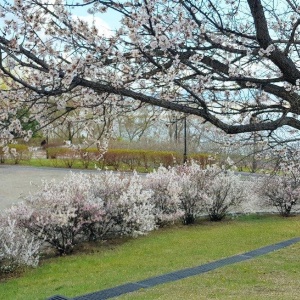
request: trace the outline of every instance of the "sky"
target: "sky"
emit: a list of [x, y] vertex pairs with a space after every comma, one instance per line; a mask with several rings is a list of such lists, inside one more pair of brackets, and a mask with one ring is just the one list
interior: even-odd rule
[[92, 22], [93, 18], [96, 18], [95, 19], [96, 25], [99, 26], [99, 30], [100, 32], [100, 28], [113, 30], [117, 29], [120, 25], [120, 18], [121, 20], [120, 14], [110, 9], [107, 13], [100, 14], [99, 12], [95, 17], [91, 15], [86, 12], [86, 8], [78, 7], [73, 9], [73, 14], [85, 20], [85, 21], [89, 21]]
[[[120, 27], [120, 22], [121, 18], [120, 14], [110, 9], [107, 13], [97, 13], [96, 16], [87, 13], [87, 8], [89, 7], [75, 7], [72, 11], [74, 18], [79, 17], [79, 18], [92, 24], [93, 18], [99, 31], [104, 33], [104, 35], [110, 35], [109, 32], [110, 30], [114, 30]], [[15, 1], [13, 0], [7, 0], [8, 3], [12, 3]], [[0, 27], [3, 23], [3, 21], [0, 17]], [[48, 0], [48, 1], [53, 3], [56, 1], [54, 0]], [[83, 1], [81, 0], [77, 2], [81, 3]]]

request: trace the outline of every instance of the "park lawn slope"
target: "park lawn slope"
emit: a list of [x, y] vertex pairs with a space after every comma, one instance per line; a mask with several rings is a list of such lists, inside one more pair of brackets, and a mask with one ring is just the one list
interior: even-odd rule
[[[133, 282], [164, 273], [198, 265], [251, 250], [274, 243], [300, 236], [300, 217], [283, 218], [275, 216], [252, 216], [215, 223], [206, 222], [193, 226], [179, 226], [157, 230], [148, 235], [135, 239], [125, 240], [121, 243], [105, 245], [91, 248], [87, 251], [69, 256], [44, 260], [38, 268], [26, 271], [21, 277], [1, 282], [0, 287], [0, 294], [3, 299], [9, 300], [44, 299], [53, 295], [58, 294], [70, 297], [84, 294], [129, 282]], [[234, 274], [236, 266], [232, 266], [232, 274]], [[250, 265], [257, 260], [251, 260]], [[197, 279], [192, 285], [197, 283]], [[147, 297], [142, 299], [152, 299]]]

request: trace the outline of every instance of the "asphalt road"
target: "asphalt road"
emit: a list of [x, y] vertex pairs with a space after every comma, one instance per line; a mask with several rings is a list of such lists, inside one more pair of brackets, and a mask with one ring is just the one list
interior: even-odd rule
[[70, 172], [98, 172], [96, 171], [88, 171], [52, 168], [41, 168], [11, 165], [0, 165], [0, 210], [9, 207], [13, 204], [19, 201], [23, 198], [36, 191], [41, 184], [43, 179], [48, 180], [56, 179], [56, 181], [60, 181]]

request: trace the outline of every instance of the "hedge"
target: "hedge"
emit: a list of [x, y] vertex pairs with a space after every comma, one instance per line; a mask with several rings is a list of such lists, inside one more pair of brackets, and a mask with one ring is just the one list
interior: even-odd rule
[[[76, 159], [80, 159], [81, 162], [84, 168], [88, 168], [91, 162], [93, 162], [103, 169], [106, 167], [110, 167], [115, 170], [126, 169], [132, 170], [142, 168], [147, 171], [160, 166], [169, 167], [182, 163], [183, 156], [177, 152], [173, 151], [160, 151], [146, 150], [124, 149], [110, 149], [106, 152], [102, 153], [96, 148], [91, 148], [79, 150], [63, 147], [52, 147], [54, 148], [47, 147], [47, 157], [53, 159], [63, 159], [67, 167], [71, 168]], [[208, 154], [197, 153], [189, 156], [188, 158], [196, 161], [203, 166], [207, 165], [209, 156]]]
[[22, 160], [30, 160], [32, 156], [32, 154], [27, 145], [23, 144], [8, 144], [9, 151], [8, 153], [4, 153], [4, 147], [0, 147], [0, 162], [4, 164], [6, 159], [11, 159], [13, 160], [15, 164], [17, 164]]

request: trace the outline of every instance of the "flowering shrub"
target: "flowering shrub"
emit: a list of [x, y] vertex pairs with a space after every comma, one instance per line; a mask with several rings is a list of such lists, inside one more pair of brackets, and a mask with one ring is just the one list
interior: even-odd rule
[[154, 217], [152, 211], [154, 206], [148, 201], [151, 196], [151, 192], [144, 189], [141, 183], [141, 179], [137, 175], [131, 176], [117, 175], [107, 172], [95, 176], [91, 176], [84, 174], [77, 174], [71, 173], [62, 182], [58, 183], [54, 181], [46, 182], [41, 190], [28, 198], [24, 204], [17, 207], [14, 216], [19, 227], [25, 229], [37, 238], [50, 244], [58, 251], [60, 255], [71, 253], [76, 244], [88, 239], [93, 240], [115, 236], [128, 235], [135, 236], [153, 230], [155, 226]]
[[[279, 170], [278, 174], [266, 177], [263, 181], [261, 185], [260, 191], [261, 195], [265, 197], [265, 203], [269, 206], [276, 207], [281, 216], [290, 216], [292, 209], [296, 206], [299, 201], [300, 195], [300, 165], [298, 161], [299, 157], [299, 152], [294, 152], [292, 156], [287, 157], [287, 154], [283, 155], [283, 159], [279, 166]], [[294, 157], [294, 161], [290, 158]]]
[[152, 192], [143, 188], [142, 180], [136, 173], [132, 176], [121, 174], [116, 174], [112, 172], [104, 172], [93, 178], [93, 186], [95, 195], [103, 200], [103, 207], [105, 211], [105, 216], [100, 222], [94, 223], [89, 226], [90, 234], [93, 239], [97, 239], [107, 237], [127, 235], [136, 235], [145, 233], [154, 229], [155, 227], [154, 217], [152, 211], [154, 206], [150, 203], [150, 199]]
[[300, 189], [299, 185], [295, 186], [287, 176], [279, 177], [281, 176], [268, 176], [268, 178], [263, 181], [262, 188], [262, 195], [266, 197], [265, 202], [266, 205], [276, 207], [280, 215], [285, 216], [289, 216], [291, 212], [293, 207], [296, 205], [299, 200], [300, 193]]
[[57, 183], [55, 181], [45, 182], [43, 188], [38, 192], [30, 197], [26, 203], [29, 209], [29, 213], [19, 219], [23, 226], [37, 237], [47, 242], [54, 247], [61, 254], [66, 254], [71, 253], [76, 243], [85, 238], [82, 235], [83, 227], [90, 223], [95, 222], [102, 219], [104, 212], [102, 208], [102, 201], [93, 195], [91, 187], [91, 182], [88, 176], [81, 174], [75, 174], [71, 173], [64, 181]]
[[155, 217], [156, 225], [162, 226], [169, 222], [173, 222], [178, 219], [183, 215], [183, 211], [179, 208], [180, 202], [179, 195], [181, 191], [181, 185], [177, 183], [180, 179], [174, 168], [166, 168], [161, 166], [158, 170], [148, 174], [145, 179], [144, 186], [148, 189], [152, 190], [151, 203], [153, 203], [154, 207], [153, 213]]
[[207, 169], [202, 169], [197, 163], [192, 163], [191, 165], [187, 165], [180, 167], [178, 167], [176, 171], [178, 172], [180, 180], [179, 183], [181, 186], [181, 191], [179, 196], [180, 200], [180, 208], [184, 213], [182, 217], [183, 224], [190, 224], [194, 223], [196, 218], [200, 216], [203, 211], [203, 201], [205, 196], [205, 192], [208, 179], [208, 174]]
[[219, 221], [223, 219], [226, 215], [229, 209], [233, 207], [237, 207], [242, 201], [246, 199], [246, 195], [244, 187], [245, 183], [241, 183], [239, 176], [235, 175], [232, 171], [227, 171], [221, 170], [214, 165], [212, 170], [213, 176], [210, 176], [207, 184], [207, 188], [204, 194], [203, 201], [203, 205], [205, 210], [208, 214], [211, 221]]
[[195, 222], [196, 218], [207, 213], [212, 221], [222, 220], [230, 208], [237, 207], [245, 198], [244, 187], [245, 183], [242, 184], [237, 176], [232, 172], [224, 170], [216, 165], [208, 166], [204, 169], [198, 164], [193, 162], [189, 165], [180, 166], [167, 169], [161, 168], [151, 174], [147, 175], [147, 187], [153, 190], [152, 200], [155, 206], [155, 214], [158, 223], [167, 220], [172, 220], [181, 217], [184, 224], [191, 224]]
[[37, 265], [40, 245], [45, 242], [55, 248], [60, 255], [71, 253], [76, 244], [89, 240], [98, 240], [123, 236], [135, 236], [146, 233], [169, 222], [173, 222], [181, 218], [184, 224], [192, 224], [198, 216], [207, 214], [212, 221], [221, 220], [232, 207], [237, 207], [246, 196], [238, 177], [232, 173], [214, 165], [204, 168], [193, 162], [189, 165], [167, 168], [162, 167], [145, 177], [139, 176], [135, 173], [131, 175], [103, 172], [93, 175], [78, 173], [70, 173], [63, 181], [58, 183], [54, 181], [44, 182], [42, 188], [23, 202], [11, 208], [6, 215], [2, 215], [0, 219], [0, 268], [4, 270], [13, 269], [20, 265]]
[[181, 173], [180, 179], [181, 178], [180, 184], [182, 185], [182, 190], [180, 196], [181, 201], [180, 208], [184, 211], [183, 222], [185, 224], [189, 224], [194, 223], [195, 219], [201, 215], [208, 214], [211, 221], [218, 221], [223, 219], [231, 208], [236, 207], [245, 199], [244, 187], [242, 185], [238, 177], [233, 172], [224, 170], [216, 165], [208, 166], [205, 168], [201, 168], [201, 166], [193, 162], [191, 165], [182, 167], [177, 170]]
[[18, 227], [16, 219], [12, 218], [11, 214], [8, 209], [5, 213], [0, 216], [0, 273], [11, 272], [17, 268], [23, 266], [37, 266], [39, 261], [39, 256], [40, 242], [31, 235], [28, 231], [23, 228]]

